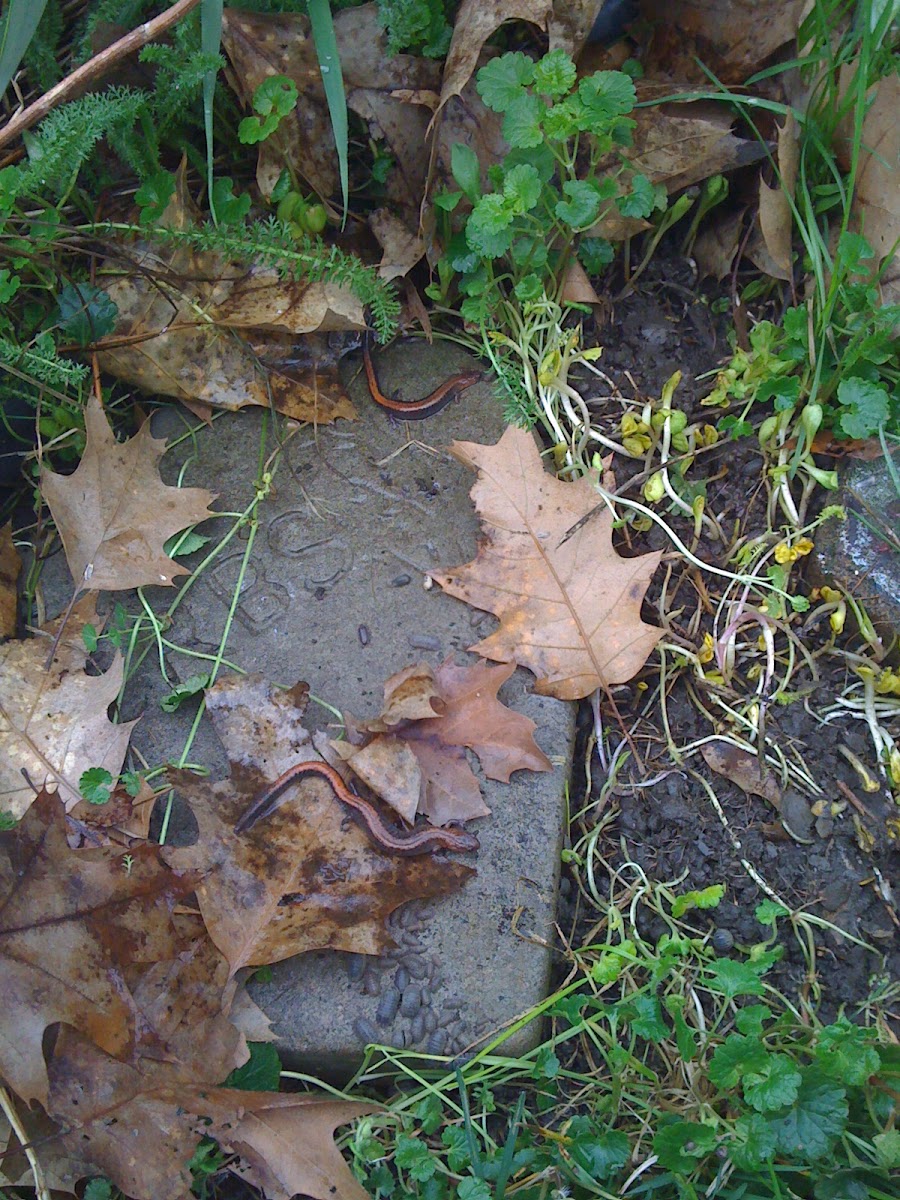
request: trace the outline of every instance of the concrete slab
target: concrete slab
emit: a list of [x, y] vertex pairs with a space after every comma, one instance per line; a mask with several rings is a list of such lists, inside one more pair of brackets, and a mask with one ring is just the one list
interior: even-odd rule
[[[182, 469], [185, 485], [204, 485], [219, 493], [218, 508], [241, 512], [251, 500], [261, 461], [284, 443], [271, 494], [261, 509], [252, 558], [234, 613], [226, 658], [284, 685], [305, 679], [315, 696], [364, 718], [377, 714], [385, 677], [416, 660], [437, 664], [490, 632], [495, 620], [424, 584], [429, 571], [466, 562], [475, 554], [478, 525], [468, 494], [475, 477], [445, 450], [453, 438], [494, 443], [504, 430], [500, 404], [487, 383], [471, 389], [442, 413], [422, 423], [394, 426], [369, 401], [359, 378], [349, 388], [362, 420], [291, 433], [259, 409], [224, 415], [167, 454], [162, 473], [172, 483]], [[530, 693], [531, 676], [520, 669], [501, 691], [501, 699], [537, 722], [536, 741], [557, 765], [551, 774], [517, 772], [510, 785], [481, 780], [493, 817], [478, 824], [477, 876], [454, 898], [424, 906], [410, 905], [393, 915], [400, 951], [379, 960], [329, 952], [304, 955], [273, 967], [271, 982], [253, 985], [254, 998], [272, 1019], [284, 1060], [297, 1069], [339, 1077], [357, 1067], [365, 1042], [377, 1040], [451, 1055], [526, 1010], [546, 995], [564, 805], [574, 734], [574, 707]], [[230, 611], [244, 547], [237, 538], [187, 593], [166, 636], [171, 644], [213, 654]], [[179, 756], [192, 708], [162, 715], [156, 701], [165, 691], [156, 664], [148, 659], [132, 688], [128, 716], [144, 710], [133, 740], [150, 763]], [[457, 347], [397, 346], [381, 361], [382, 385], [414, 398], [469, 361]], [[205, 718], [189, 757], [225, 775], [225, 757]], [[155, 433], [172, 437], [184, 431], [184, 416], [172, 409], [157, 416]], [[182, 677], [199, 672], [204, 664], [175, 653], [170, 663]], [[532, 1027], [507, 1043], [508, 1052], [521, 1052], [538, 1032]], [[330, 715], [313, 704], [309, 716], [324, 727]], [[172, 593], [152, 597], [159, 610], [171, 603]]]
[[[900, 497], [884, 459], [880, 457], [872, 461], [850, 461], [841, 474], [841, 487], [835, 501], [845, 507], [847, 520], [827, 522], [815, 536], [817, 564], [822, 575], [837, 581], [840, 587], [862, 602], [884, 640], [888, 641], [900, 628], [900, 555], [895, 548], [900, 522]], [[892, 450], [896, 470], [900, 474], [900, 447]], [[894, 545], [878, 535], [879, 528], [895, 539]]]

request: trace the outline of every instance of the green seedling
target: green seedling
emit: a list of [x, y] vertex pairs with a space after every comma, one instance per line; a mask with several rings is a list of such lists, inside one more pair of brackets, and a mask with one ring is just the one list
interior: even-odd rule
[[297, 103], [299, 95], [296, 85], [287, 76], [275, 75], [267, 78], [256, 88], [251, 101], [254, 114], [243, 119], [240, 123], [238, 133], [239, 140], [245, 144], [255, 144], [265, 140], [275, 133], [283, 119], [293, 111]]

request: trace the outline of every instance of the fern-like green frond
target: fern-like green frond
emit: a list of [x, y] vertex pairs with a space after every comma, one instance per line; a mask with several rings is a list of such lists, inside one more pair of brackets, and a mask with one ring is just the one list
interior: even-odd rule
[[89, 94], [55, 110], [40, 125], [35, 135], [26, 135], [28, 161], [19, 171], [15, 186], [15, 193], [64, 195], [99, 141], [111, 132], [132, 125], [148, 99], [145, 93], [122, 87], [111, 87], [104, 92]]
[[0, 362], [16, 367], [22, 374], [61, 390], [80, 385], [89, 374], [87, 365], [59, 357], [52, 337], [48, 331], [38, 335], [30, 346], [20, 346], [6, 337], [0, 336]]

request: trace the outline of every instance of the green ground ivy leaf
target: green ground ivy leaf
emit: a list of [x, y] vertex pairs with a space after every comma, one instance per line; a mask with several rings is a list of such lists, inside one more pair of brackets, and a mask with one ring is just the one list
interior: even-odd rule
[[710, 990], [731, 998], [741, 995], [764, 995], [764, 988], [755, 970], [746, 964], [732, 959], [722, 958], [706, 967], [708, 973], [707, 984]]
[[735, 1166], [742, 1170], [757, 1171], [774, 1156], [776, 1148], [776, 1137], [770, 1123], [760, 1115], [755, 1113], [739, 1117], [735, 1123], [733, 1140], [728, 1143], [728, 1154]]
[[542, 183], [549, 183], [554, 176], [557, 164], [552, 151], [545, 142], [540, 145], [527, 150], [521, 149], [512, 149], [504, 158], [502, 164], [502, 173], [506, 174], [518, 166], [524, 164], [531, 166], [536, 170]]
[[721, 1089], [734, 1089], [746, 1072], [762, 1070], [769, 1056], [765, 1046], [753, 1038], [736, 1034], [730, 1034], [724, 1043], [716, 1049], [708, 1065], [708, 1075], [711, 1082]]
[[398, 1136], [395, 1155], [395, 1162], [397, 1166], [408, 1171], [412, 1179], [421, 1182], [429, 1179], [434, 1175], [437, 1165], [436, 1159], [432, 1156], [427, 1145], [418, 1139], [401, 1133]]
[[483, 197], [478, 201], [468, 219], [466, 226], [466, 240], [471, 249], [485, 258], [495, 258], [507, 252], [512, 242], [512, 233], [510, 226], [513, 218], [503, 196], [493, 193]]
[[578, 97], [593, 120], [600, 124], [608, 124], [613, 118], [631, 113], [637, 99], [634, 84], [630, 77], [619, 71], [599, 71], [579, 81]]
[[595, 237], [582, 238], [578, 248], [578, 257], [586, 271], [591, 275], [597, 275], [614, 260], [615, 254], [612, 244], [606, 239]]
[[281, 1071], [281, 1063], [275, 1047], [271, 1043], [249, 1042], [250, 1057], [244, 1065], [232, 1071], [226, 1080], [224, 1086], [242, 1090], [255, 1091], [278, 1091]]
[[541, 145], [544, 139], [541, 122], [546, 110], [545, 105], [537, 95], [525, 94], [512, 102], [507, 109], [504, 119], [502, 129], [503, 136], [511, 147], [525, 149]]
[[812, 1067], [804, 1070], [796, 1100], [787, 1111], [779, 1115], [774, 1114], [769, 1117], [779, 1151], [805, 1162], [812, 1162], [828, 1153], [834, 1141], [845, 1129], [848, 1113], [848, 1107], [845, 1090]]
[[59, 327], [83, 347], [100, 339], [113, 330], [118, 318], [118, 308], [106, 291], [90, 283], [85, 282], [77, 284], [66, 284], [58, 294]]
[[656, 1043], [660, 1042], [668, 1036], [669, 1030], [663, 1019], [660, 1003], [655, 996], [638, 994], [619, 1007], [619, 1011], [628, 1022], [631, 1029], [635, 1035]]
[[461, 1200], [491, 1200], [491, 1189], [484, 1180], [469, 1176], [461, 1180], [457, 1187], [457, 1194]]
[[511, 104], [525, 94], [524, 88], [533, 80], [534, 70], [534, 62], [520, 51], [506, 54], [492, 60], [478, 71], [476, 85], [478, 93], [488, 108], [501, 113], [508, 111]]
[[884, 1167], [890, 1169], [900, 1167], [900, 1130], [892, 1129], [876, 1135], [872, 1139], [879, 1164]]
[[595, 188], [589, 182], [578, 180], [568, 180], [563, 185], [563, 192], [567, 199], [559, 201], [554, 208], [556, 216], [574, 229], [588, 228], [596, 220], [600, 206], [600, 198]]
[[520, 268], [528, 267], [539, 270], [546, 265], [548, 258], [548, 250], [545, 242], [529, 237], [518, 237], [512, 245], [510, 256], [514, 264]]
[[740, 1033], [746, 1034], [758, 1039], [762, 1036], [764, 1024], [774, 1016], [768, 1006], [761, 1004], [743, 1006], [735, 1015], [735, 1024]]
[[802, 1077], [794, 1062], [785, 1054], [767, 1054], [765, 1063], [761, 1069], [756, 1069], [744, 1075], [742, 1082], [744, 1095], [748, 1103], [759, 1112], [769, 1112], [793, 1103], [797, 1095]]
[[114, 785], [114, 778], [108, 770], [99, 767], [86, 769], [79, 778], [79, 790], [82, 796], [88, 803], [96, 805], [106, 804], [110, 798], [111, 791]]
[[543, 294], [544, 286], [542, 277], [533, 272], [526, 275], [515, 284], [514, 293], [517, 299], [523, 303], [535, 302]]
[[560, 96], [569, 92], [576, 80], [576, 67], [570, 56], [563, 49], [555, 49], [545, 55], [535, 63], [533, 73], [533, 86], [537, 92], [550, 96]]
[[528, 212], [536, 206], [540, 198], [542, 185], [537, 170], [529, 164], [521, 164], [511, 169], [506, 175], [503, 185], [503, 193], [513, 212], [517, 214]]
[[660, 1165], [674, 1171], [685, 1174], [693, 1170], [697, 1165], [698, 1161], [714, 1151], [716, 1143], [716, 1133], [711, 1127], [689, 1121], [677, 1121], [657, 1131], [653, 1139], [653, 1151], [658, 1157]]
[[166, 712], [171, 713], [177, 711], [181, 704], [199, 693], [209, 686], [210, 678], [208, 674], [198, 674], [190, 677], [178, 684], [165, 696], [160, 701], [160, 707]]
[[470, 1157], [465, 1130], [460, 1126], [449, 1126], [442, 1131], [441, 1140], [447, 1151], [447, 1163], [451, 1171], [459, 1172], [470, 1163]]
[[631, 1151], [627, 1136], [621, 1131], [607, 1131], [599, 1133], [596, 1123], [587, 1117], [574, 1117], [565, 1131], [571, 1140], [568, 1150], [569, 1157], [595, 1183], [604, 1183], [629, 1161]]
[[463, 143], [454, 143], [451, 153], [451, 169], [454, 179], [468, 199], [474, 204], [481, 195], [481, 169], [477, 155], [471, 147]]
[[889, 400], [887, 392], [883, 387], [860, 378], [844, 379], [838, 386], [837, 393], [838, 403], [845, 407], [838, 415], [836, 423], [838, 429], [849, 437], [861, 439], [873, 436], [886, 421], [889, 413]]
[[862, 1086], [870, 1076], [877, 1073], [881, 1064], [881, 1058], [875, 1046], [871, 1044], [872, 1031], [862, 1029], [845, 1020], [841, 1020], [820, 1030], [814, 1052], [816, 1062], [827, 1076], [849, 1086]]
[[143, 225], [154, 225], [162, 215], [175, 192], [175, 178], [169, 171], [161, 170], [152, 175], [142, 183], [135, 194], [135, 201], [140, 210], [139, 223]]
[[695, 907], [702, 910], [716, 908], [724, 896], [726, 890], [725, 885], [712, 885], [704, 889], [689, 891], [674, 898], [671, 911], [674, 918], [678, 919], [691, 909]]
[[646, 176], [639, 174], [633, 177], [630, 192], [619, 200], [618, 207], [623, 216], [633, 218], [647, 218], [657, 206], [659, 197], [657, 191]]

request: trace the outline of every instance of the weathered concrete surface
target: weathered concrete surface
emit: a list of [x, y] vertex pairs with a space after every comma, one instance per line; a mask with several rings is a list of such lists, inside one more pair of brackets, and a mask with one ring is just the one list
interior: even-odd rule
[[[445, 451], [453, 438], [494, 443], [503, 431], [501, 405], [487, 384], [475, 387], [437, 416], [419, 424], [393, 425], [367, 399], [359, 378], [350, 387], [361, 421], [293, 432], [258, 409], [225, 415], [167, 454], [162, 473], [172, 483], [185, 459], [184, 484], [216, 490], [218, 510], [244, 511], [252, 497], [259, 467], [262, 430], [267, 423], [265, 458], [282, 442], [285, 450], [265, 505], [227, 646], [226, 659], [286, 686], [305, 679], [313, 695], [362, 717], [376, 715], [386, 677], [416, 660], [437, 665], [451, 652], [464, 662], [463, 649], [493, 629], [495, 620], [424, 584], [428, 571], [468, 561], [475, 554], [478, 525], [468, 494], [475, 477]], [[564, 803], [574, 730], [574, 707], [530, 693], [531, 676], [520, 669], [501, 692], [501, 699], [537, 721], [536, 741], [557, 765], [551, 774], [516, 773], [510, 785], [481, 780], [492, 817], [475, 825], [482, 844], [475, 878], [454, 898], [394, 914], [401, 951], [393, 959], [361, 960], [339, 952], [304, 955], [274, 967], [271, 983], [253, 985], [253, 995], [273, 1020], [283, 1058], [297, 1068], [338, 1076], [355, 1068], [367, 1038], [452, 1053], [525, 1011], [546, 994], [555, 899]], [[238, 538], [189, 590], [166, 637], [189, 650], [214, 654], [228, 614], [244, 548]], [[168, 690], [151, 655], [132, 688], [126, 717], [144, 713], [133, 740], [149, 763], [178, 758], [196, 705], [169, 716], [160, 712], [157, 699]], [[383, 385], [413, 397], [426, 393], [443, 377], [468, 363], [457, 348], [397, 347], [382, 365]], [[206, 764], [217, 779], [227, 772], [226, 757], [205, 717], [188, 759]], [[157, 416], [156, 435], [180, 435], [185, 429], [184, 415], [172, 409]], [[205, 663], [174, 653], [169, 666], [182, 678], [205, 670]], [[403, 984], [403, 1013], [389, 1020], [388, 988]], [[506, 1044], [510, 1053], [522, 1050], [538, 1032], [534, 1026]], [[309, 719], [325, 727], [331, 714], [312, 704]], [[152, 596], [159, 610], [172, 602], [172, 591]], [[203, 532], [228, 529], [223, 521], [203, 525]]]
[[[900, 534], [900, 496], [882, 457], [869, 462], [853, 461], [841, 474], [841, 489], [835, 501], [844, 506], [848, 515], [846, 521], [829, 521], [816, 536], [817, 565], [824, 576], [835, 579], [841, 587], [861, 602], [880, 629], [881, 636], [887, 640], [900, 629], [900, 554], [895, 547]], [[877, 529], [883, 529], [894, 538], [894, 545], [877, 535]], [[893, 458], [896, 469], [900, 473], [900, 448], [894, 448]]]

